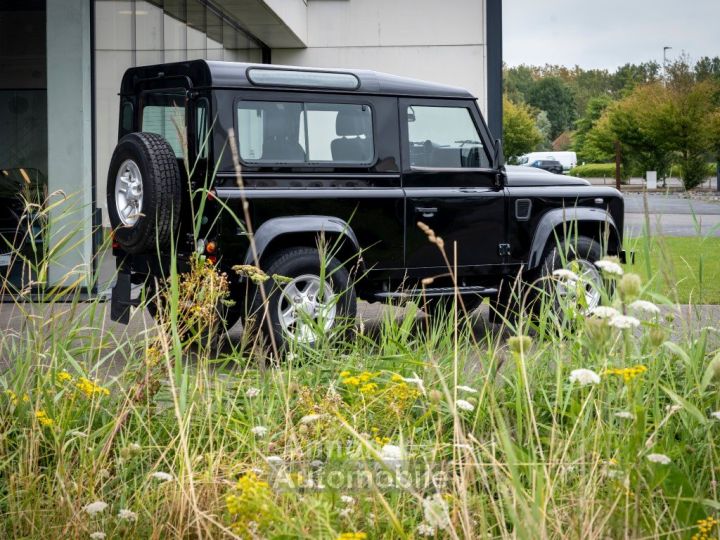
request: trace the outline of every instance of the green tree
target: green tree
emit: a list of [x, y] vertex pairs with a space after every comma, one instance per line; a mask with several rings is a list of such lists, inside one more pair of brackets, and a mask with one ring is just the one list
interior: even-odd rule
[[540, 110], [546, 111], [551, 125], [550, 139], [554, 139], [563, 132], [571, 128], [576, 115], [574, 98], [570, 89], [566, 83], [558, 77], [544, 77], [530, 87], [527, 97], [527, 103]]
[[514, 103], [506, 96], [503, 97], [503, 121], [504, 151], [510, 163], [514, 162], [515, 158], [531, 151], [541, 142], [542, 136], [538, 130], [531, 110], [527, 105]]
[[542, 138], [536, 147], [537, 152], [538, 151], [550, 150], [552, 146], [551, 131], [552, 127], [546, 111], [539, 111], [535, 116], [535, 124]]
[[590, 147], [586, 148], [586, 143], [588, 134], [596, 125], [608, 107], [613, 102], [611, 98], [607, 96], [599, 96], [589, 100], [584, 112], [583, 116], [576, 121], [576, 130], [573, 137], [573, 147], [577, 154], [579, 162], [588, 161], [590, 162], [597, 161], [597, 152], [593, 151]]
[[637, 86], [659, 81], [661, 77], [661, 66], [658, 62], [652, 61], [639, 64], [632, 64], [628, 63], [618, 68], [613, 77], [612, 85], [615, 95], [620, 96], [627, 95]]
[[706, 56], [699, 59], [696, 63], [694, 68], [695, 76], [698, 81], [702, 81], [711, 80], [720, 83], [720, 57], [716, 56], [712, 58]]
[[676, 154], [676, 161], [680, 167], [683, 182], [687, 190], [697, 186], [704, 180], [707, 168], [705, 163], [716, 153], [717, 145], [715, 120], [718, 114], [718, 109], [715, 105], [719, 89], [717, 85], [709, 80], [693, 84], [670, 84], [667, 90], [669, 99], [663, 108], [658, 111], [656, 131], [660, 137], [660, 130], [667, 144]]
[[525, 65], [521, 65], [513, 68], [505, 68], [503, 76], [504, 92], [510, 100], [516, 103], [525, 103], [530, 90], [535, 83], [537, 75], [537, 69], [533, 67]]

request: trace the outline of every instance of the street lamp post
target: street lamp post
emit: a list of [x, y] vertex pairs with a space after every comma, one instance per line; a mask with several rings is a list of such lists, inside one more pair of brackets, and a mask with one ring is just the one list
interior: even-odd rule
[[664, 46], [663, 49], [663, 79], [666, 80], [667, 78], [667, 56], [666, 54], [668, 50], [672, 49], [672, 47], [668, 46]]

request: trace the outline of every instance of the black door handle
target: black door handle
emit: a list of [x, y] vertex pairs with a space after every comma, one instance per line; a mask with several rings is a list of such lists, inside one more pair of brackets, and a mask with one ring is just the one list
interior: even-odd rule
[[429, 218], [433, 217], [437, 212], [437, 208], [435, 207], [415, 207], [415, 213], [418, 213], [422, 215], [422, 217]]

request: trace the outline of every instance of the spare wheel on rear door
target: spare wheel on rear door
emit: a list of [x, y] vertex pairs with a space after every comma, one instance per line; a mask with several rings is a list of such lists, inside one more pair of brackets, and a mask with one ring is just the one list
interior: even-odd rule
[[181, 181], [177, 158], [170, 144], [159, 134], [141, 132], [129, 134], [120, 139], [113, 153], [108, 173], [107, 194], [108, 213], [116, 242], [127, 252], [135, 254], [167, 247], [179, 224], [181, 201]]

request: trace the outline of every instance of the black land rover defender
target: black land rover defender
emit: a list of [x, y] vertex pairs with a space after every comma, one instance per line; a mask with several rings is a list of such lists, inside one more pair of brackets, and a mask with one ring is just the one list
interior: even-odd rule
[[[132, 284], [160, 282], [169, 274], [172, 253], [181, 273], [195, 252], [203, 253], [231, 278], [231, 295], [236, 307], [227, 313], [229, 327], [244, 315], [239, 306], [257, 303], [258, 291], [230, 269], [244, 263], [291, 279], [264, 296], [273, 334], [279, 340], [313, 341], [319, 328], [329, 329], [342, 317], [355, 317], [356, 296], [372, 302], [415, 295], [425, 277], [424, 298], [440, 306], [458, 290], [467, 309], [489, 296], [497, 302], [503, 279], [536, 279], [570, 260], [587, 277], [585, 308], [599, 304], [600, 275], [593, 263], [605, 254], [622, 256], [623, 198], [612, 188], [592, 187], [584, 180], [504, 166], [500, 141], [493, 141], [473, 95], [462, 89], [369, 71], [315, 69], [222, 62], [191, 61], [128, 69], [121, 85], [119, 140], [109, 168], [107, 196], [118, 274], [111, 309], [113, 319], [127, 322]], [[417, 222], [429, 226], [444, 242], [446, 255], [456, 270], [456, 283], [451, 280], [445, 257]], [[200, 203], [192, 198], [205, 186], [208, 190], [200, 216], [193, 217]], [[331, 246], [329, 259], [322, 265], [318, 237]], [[558, 240], [572, 246], [566, 257], [558, 255]]]

